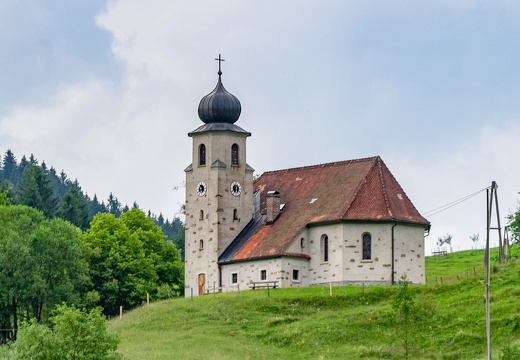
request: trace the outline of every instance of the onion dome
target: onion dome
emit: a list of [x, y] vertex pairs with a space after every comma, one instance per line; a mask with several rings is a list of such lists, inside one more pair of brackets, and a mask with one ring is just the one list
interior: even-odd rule
[[198, 111], [199, 118], [206, 124], [213, 123], [225, 123], [234, 124], [238, 119], [241, 112], [241, 105], [239, 100], [225, 89], [222, 83], [221, 78], [222, 73], [219, 68], [218, 76], [219, 75], [217, 84], [212, 92], [202, 98], [199, 104]]

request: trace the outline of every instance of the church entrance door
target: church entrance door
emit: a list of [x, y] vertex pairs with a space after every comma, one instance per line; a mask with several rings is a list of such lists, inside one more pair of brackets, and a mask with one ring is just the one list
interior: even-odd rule
[[204, 273], [198, 275], [198, 294], [201, 295], [205, 294], [205, 289], [206, 277]]

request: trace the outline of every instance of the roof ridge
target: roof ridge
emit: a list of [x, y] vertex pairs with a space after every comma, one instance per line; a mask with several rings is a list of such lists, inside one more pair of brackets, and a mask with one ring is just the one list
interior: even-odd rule
[[384, 179], [382, 167], [384, 164], [386, 168], [386, 164], [383, 163], [382, 159], [378, 159], [381, 160], [377, 162], [377, 164], [379, 175], [380, 180], [383, 192], [383, 197], [386, 207], [388, 214], [393, 218], [395, 217], [394, 216], [391, 209], [390, 208], [390, 203], [388, 197], [386, 186]]
[[378, 159], [380, 159], [379, 155], [375, 156], [369, 157], [347, 160], [339, 161], [319, 164], [290, 168], [276, 170], [266, 171], [262, 174], [268, 174], [272, 173], [285, 172], [294, 171], [304, 169], [320, 168], [325, 167], [334, 166], [340, 164], [345, 164], [359, 162], [370, 161]]
[[367, 180], [368, 175], [381, 159], [380, 156], [374, 156], [376, 157], [362, 159], [365, 160], [375, 160], [375, 162], [365, 174], [359, 183], [350, 202], [342, 216], [342, 218], [346, 217], [348, 212], [354, 203], [356, 199], [358, 194], [366, 183], [366, 178]]

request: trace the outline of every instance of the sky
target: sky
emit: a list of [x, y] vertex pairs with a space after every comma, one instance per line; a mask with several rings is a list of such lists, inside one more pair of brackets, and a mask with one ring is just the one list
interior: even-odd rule
[[[215, 88], [219, 63], [213, 59], [222, 53], [222, 79], [226, 89], [240, 100], [243, 112], [236, 124], [252, 133], [247, 145], [247, 162], [260, 174], [267, 171], [380, 155], [418, 210], [433, 224], [425, 246], [427, 253], [435, 248], [438, 238], [451, 233], [453, 251], [484, 246], [486, 231], [486, 194], [483, 190], [496, 180], [501, 226], [506, 225], [506, 216], [518, 208], [520, 191], [518, 157], [520, 133], [520, 3], [513, 1], [442, 0], [428, 1], [265, 0], [260, 2], [238, 0], [206, 1], [138, 0], [1, 0], [0, 13], [0, 152], [11, 149], [18, 160], [33, 153], [37, 159], [79, 181], [84, 192], [106, 200], [111, 191], [124, 204], [138, 203], [141, 208], [171, 218], [179, 215], [184, 199], [184, 170], [191, 162], [191, 140], [186, 134], [202, 124], [196, 113], [200, 99]], [[433, 215], [430, 211], [477, 193], [467, 200]], [[491, 233], [491, 244], [497, 244], [497, 231]], [[480, 234], [476, 245], [469, 239], [472, 234]]]

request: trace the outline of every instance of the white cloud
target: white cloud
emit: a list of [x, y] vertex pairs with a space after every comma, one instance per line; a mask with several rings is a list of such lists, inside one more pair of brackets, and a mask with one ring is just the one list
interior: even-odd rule
[[[420, 211], [427, 211], [497, 182], [503, 210], [509, 207], [519, 190], [514, 182], [520, 175], [514, 167], [515, 141], [520, 134], [516, 108], [509, 103], [515, 92], [497, 102], [492, 96], [503, 96], [502, 87], [516, 89], [515, 71], [481, 74], [482, 69], [499, 69], [495, 57], [487, 57], [484, 64], [469, 55], [495, 53], [489, 41], [475, 41], [481, 34], [467, 33], [468, 29], [479, 29], [479, 17], [465, 16], [485, 5], [500, 14], [501, 9], [475, 0], [453, 7], [452, 2], [422, 4], [407, 1], [387, 5], [336, 1], [324, 6], [320, 3], [305, 1], [269, 1], [258, 3], [234, 1], [147, 2], [126, 0], [108, 2], [95, 19], [98, 29], [88, 29], [99, 36], [99, 27], [107, 31], [111, 39], [111, 53], [106, 57], [117, 64], [117, 74], [75, 76], [55, 85], [35, 102], [20, 100], [12, 102], [6, 115], [0, 119], [0, 139], [4, 148], [9, 147], [18, 155], [34, 153], [37, 157], [78, 179], [85, 190], [106, 199], [110, 190], [124, 203], [139, 202], [142, 207], [171, 216], [177, 212], [184, 197], [183, 190], [173, 191], [184, 179], [183, 169], [191, 162], [191, 141], [186, 134], [198, 126], [197, 107], [200, 98], [211, 91], [216, 82], [217, 63], [212, 60], [220, 53], [225, 57], [223, 82], [241, 101], [244, 109], [238, 124], [254, 134], [248, 141], [248, 161], [258, 172], [380, 154]], [[432, 217], [432, 239], [453, 231], [455, 244], [475, 232], [482, 232], [482, 196]], [[471, 59], [472, 72], [467, 76], [452, 77], [466, 64], [464, 59]], [[504, 104], [504, 115], [492, 116], [495, 104]], [[472, 89], [474, 83], [486, 91], [461, 92], [450, 89]], [[70, 62], [79, 61], [77, 56], [64, 57]], [[81, 61], [92, 61], [93, 55]]]
[[[505, 218], [513, 208], [519, 187], [520, 168], [514, 166], [517, 154], [516, 149], [520, 135], [520, 121], [505, 121], [494, 125], [488, 124], [480, 129], [476, 138], [461, 139], [460, 146], [447, 152], [442, 151], [442, 147], [438, 148], [436, 155], [417, 160], [417, 157], [395, 152], [388, 156], [387, 164], [421, 213], [433, 210], [470, 195], [491, 185], [492, 180], [498, 183], [499, 209], [502, 229], [506, 224]], [[474, 245], [468, 237], [479, 232], [482, 245], [485, 238], [486, 228], [486, 193], [482, 192], [477, 195], [440, 213], [427, 217], [432, 223], [431, 234], [427, 241], [430, 249], [434, 247], [438, 237], [449, 233], [455, 236], [452, 242], [454, 249], [467, 249]], [[491, 238], [496, 244], [498, 238], [495, 230]], [[496, 224], [496, 212], [493, 212], [493, 223]]]

